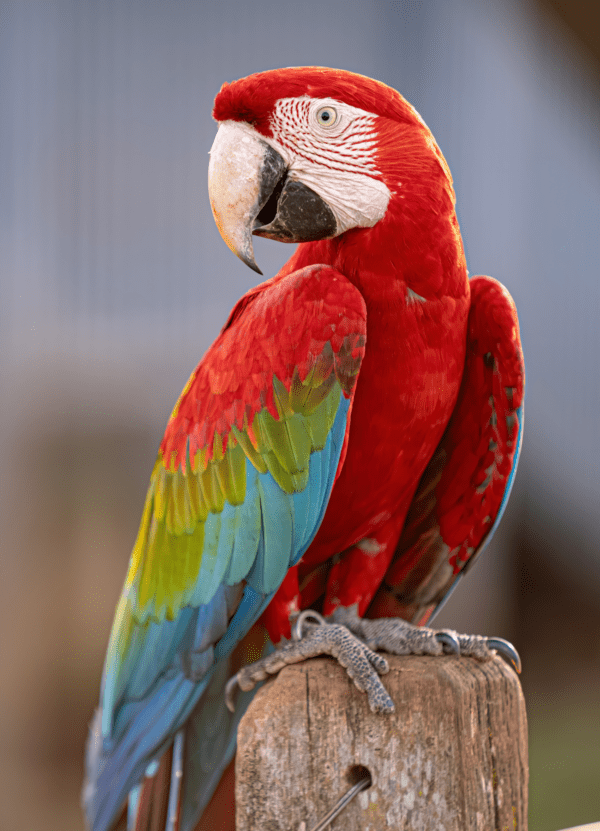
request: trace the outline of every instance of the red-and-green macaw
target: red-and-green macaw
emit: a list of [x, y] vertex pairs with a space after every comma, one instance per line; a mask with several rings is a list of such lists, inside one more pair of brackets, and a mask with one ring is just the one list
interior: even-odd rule
[[[132, 829], [163, 827], [191, 831], [234, 753], [236, 726], [257, 681], [289, 662], [322, 652], [340, 656], [375, 711], [394, 708], [379, 678], [387, 663], [371, 649], [432, 654], [453, 650], [485, 660], [496, 647], [517, 659], [505, 641], [432, 630], [425, 625], [493, 532], [507, 498], [517, 460], [522, 424], [524, 373], [516, 310], [506, 289], [488, 276], [468, 279], [450, 172], [433, 136], [416, 111], [397, 92], [376, 81], [344, 71], [310, 67], [263, 72], [222, 86], [213, 111], [219, 126], [209, 164], [209, 194], [218, 228], [229, 247], [255, 271], [251, 234], [300, 244], [286, 266], [273, 278], [249, 291], [236, 305], [221, 332], [191, 376], [169, 420], [152, 474], [141, 523], [108, 646], [99, 708], [91, 728], [84, 799], [91, 829], [106, 831], [120, 821]], [[246, 648], [235, 648], [259, 621], [271, 639], [246, 638]], [[323, 616], [310, 616], [289, 628], [298, 612], [311, 608]]]

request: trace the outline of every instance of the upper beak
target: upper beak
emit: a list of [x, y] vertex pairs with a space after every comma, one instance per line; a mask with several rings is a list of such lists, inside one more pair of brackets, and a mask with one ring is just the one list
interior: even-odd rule
[[221, 123], [210, 153], [209, 172], [209, 198], [218, 229], [229, 248], [252, 269], [262, 274], [255, 261], [252, 242], [252, 234], [257, 216], [268, 201], [280, 180], [286, 175], [286, 165], [282, 157], [245, 122], [228, 121]]
[[255, 262], [252, 243], [252, 234], [286, 242], [305, 242], [333, 237], [339, 232], [336, 218], [329, 204], [315, 191], [300, 180], [297, 171], [289, 170], [282, 156], [247, 123], [226, 121], [221, 123], [210, 154], [209, 173], [209, 196], [216, 223], [223, 238], [232, 251], [256, 272], [262, 274]]

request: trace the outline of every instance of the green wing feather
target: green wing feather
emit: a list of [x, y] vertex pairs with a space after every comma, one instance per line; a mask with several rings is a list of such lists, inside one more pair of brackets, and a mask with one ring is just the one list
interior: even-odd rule
[[182, 467], [166, 467], [162, 450], [158, 456], [151, 477], [141, 524], [133, 550], [126, 585], [126, 595], [136, 597], [135, 615], [139, 623], [149, 618], [172, 620], [192, 596], [205, 552], [205, 526], [209, 514], [221, 514], [226, 503], [232, 506], [242, 506], [246, 496], [246, 459], [261, 475], [268, 471], [284, 492], [290, 494], [304, 490], [308, 481], [310, 455], [322, 449], [333, 426], [343, 389], [333, 370], [333, 353], [328, 373], [311, 371], [302, 382], [296, 369], [290, 389], [277, 376], [273, 376], [273, 390], [279, 418], [275, 418], [266, 407], [256, 413], [251, 423], [240, 429], [233, 425], [225, 443], [216, 432], [210, 460], [205, 448], [200, 450]]

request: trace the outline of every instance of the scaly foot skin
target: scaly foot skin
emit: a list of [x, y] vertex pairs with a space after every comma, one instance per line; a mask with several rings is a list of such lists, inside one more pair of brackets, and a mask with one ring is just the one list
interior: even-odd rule
[[[294, 629], [294, 639], [270, 655], [242, 668], [227, 684], [225, 691], [226, 704], [230, 710], [234, 710], [234, 692], [236, 685], [245, 691], [251, 690], [257, 683], [278, 672], [286, 665], [300, 662], [306, 659], [326, 654], [335, 658], [344, 667], [358, 689], [367, 693], [370, 708], [374, 712], [394, 712], [394, 705], [378, 676], [389, 671], [387, 660], [376, 653], [349, 631], [347, 626], [336, 623], [328, 623], [317, 613], [308, 610], [299, 617]], [[311, 617], [318, 622], [313, 623]]]
[[306, 609], [298, 617], [293, 627], [291, 641], [264, 658], [243, 668], [227, 682], [225, 697], [228, 708], [234, 710], [234, 692], [236, 685], [245, 691], [251, 690], [260, 681], [279, 672], [284, 666], [325, 654], [332, 656], [344, 667], [358, 689], [367, 693], [370, 709], [374, 712], [394, 712], [394, 705], [379, 677], [389, 671], [388, 661], [373, 650], [382, 649], [395, 655], [438, 655], [452, 653], [487, 661], [494, 657], [496, 651], [506, 656], [519, 673], [521, 668], [519, 655], [510, 643], [502, 639], [458, 634], [452, 630], [438, 630], [417, 626], [399, 618], [361, 619], [354, 608], [337, 608], [328, 623], [319, 613]]
[[420, 655], [438, 655], [446, 653], [453, 653], [483, 661], [489, 661], [498, 652], [508, 659], [517, 672], [521, 672], [521, 660], [516, 650], [507, 640], [475, 635], [464, 635], [448, 629], [437, 630], [412, 624], [399, 618], [364, 619], [359, 617], [354, 606], [350, 608], [338, 608], [331, 617], [333, 621], [344, 625], [373, 650], [382, 649], [392, 654], [401, 655], [415, 654]]

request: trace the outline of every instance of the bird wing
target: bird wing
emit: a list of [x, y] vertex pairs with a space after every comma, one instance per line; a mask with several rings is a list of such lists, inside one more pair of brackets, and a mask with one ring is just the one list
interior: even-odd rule
[[368, 614], [397, 614], [423, 624], [428, 622], [494, 533], [507, 502], [517, 465], [523, 428], [524, 364], [515, 305], [506, 289], [492, 278], [480, 276], [471, 279], [471, 303], [468, 321], [465, 368], [455, 409], [442, 439], [422, 477], [412, 502], [401, 537], [381, 588]]
[[259, 286], [240, 300], [217, 339], [190, 378], [170, 418], [151, 477], [141, 523], [112, 630], [105, 667], [100, 711], [91, 732], [85, 800], [92, 829], [108, 829], [131, 787], [140, 779], [149, 763], [162, 752], [193, 709], [218, 663], [250, 628], [281, 583], [288, 568], [300, 559], [321, 523], [337, 471], [343, 464], [353, 396], [366, 341], [366, 308], [360, 292], [342, 275], [328, 266], [312, 266]]

